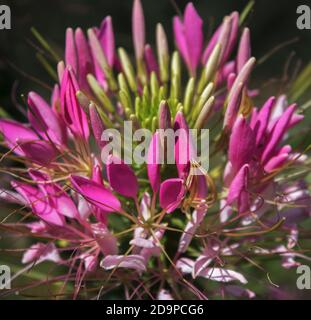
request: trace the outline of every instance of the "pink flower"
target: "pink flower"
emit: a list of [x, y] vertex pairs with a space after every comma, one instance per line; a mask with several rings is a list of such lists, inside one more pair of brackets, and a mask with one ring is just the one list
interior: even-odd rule
[[189, 3], [186, 8], [184, 13], [184, 17], [183, 22], [179, 17], [175, 17], [173, 24], [176, 44], [182, 56], [186, 63], [190, 73], [194, 76], [201, 57], [203, 42], [203, 22], [197, 13], [192, 3]]

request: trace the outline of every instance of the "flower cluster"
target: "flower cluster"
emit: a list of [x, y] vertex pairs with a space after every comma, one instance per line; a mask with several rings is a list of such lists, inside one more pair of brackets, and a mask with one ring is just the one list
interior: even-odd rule
[[[15, 233], [35, 240], [22, 256], [23, 272], [49, 259], [61, 269], [54, 279], [49, 276], [46, 282], [63, 282], [58, 294], [73, 297], [102, 298], [115, 289], [125, 299], [178, 299], [189, 298], [206, 299], [219, 296], [252, 298], [256, 295], [247, 285], [249, 281], [245, 267], [250, 264], [266, 273], [265, 268], [258, 265], [257, 257], [280, 255], [282, 267], [289, 268], [299, 265], [298, 259], [309, 259], [297, 247], [300, 222], [310, 217], [311, 200], [307, 184], [295, 175], [290, 179], [290, 172], [307, 163], [307, 156], [295, 150], [287, 143], [290, 129], [302, 121], [303, 117], [296, 104], [289, 104], [285, 95], [267, 98], [262, 107], [255, 107], [253, 101], [259, 95], [264, 99], [264, 93], [250, 88], [250, 78], [257, 61], [251, 54], [251, 41], [249, 28], [243, 28], [243, 18], [236, 12], [226, 16], [204, 48], [203, 22], [191, 2], [186, 6], [183, 16], [173, 17], [173, 29], [176, 48], [173, 54], [161, 23], [156, 26], [156, 46], [146, 44], [144, 15], [140, 0], [134, 0], [132, 26], [135, 64], [124, 48], [116, 50], [112, 19], [107, 16], [99, 27], [90, 28], [86, 33], [80, 29], [67, 29], [64, 61], [58, 61], [57, 72], [58, 78], [48, 103], [38, 93], [30, 92], [27, 99], [27, 124], [0, 118], [0, 130], [6, 150], [0, 162], [12, 164], [9, 169], [4, 167], [0, 171], [11, 176], [11, 188], [1, 188], [1, 200], [21, 205], [15, 212], [20, 221], [10, 222], [11, 215], [1, 223], [1, 228], [10, 234]], [[107, 128], [121, 131], [121, 140], [125, 139], [121, 123], [131, 120], [135, 129], [151, 129], [152, 135], [147, 152], [147, 163], [130, 165], [122, 160], [124, 145], [121, 154], [111, 153], [103, 162], [99, 154], [109, 143], [101, 138]], [[210, 148], [210, 170], [205, 170], [193, 152], [192, 129], [210, 128]], [[186, 135], [176, 135], [172, 151], [158, 129], [176, 131], [183, 129]], [[165, 154], [174, 151], [175, 164], [163, 164], [158, 161], [160, 148]]]

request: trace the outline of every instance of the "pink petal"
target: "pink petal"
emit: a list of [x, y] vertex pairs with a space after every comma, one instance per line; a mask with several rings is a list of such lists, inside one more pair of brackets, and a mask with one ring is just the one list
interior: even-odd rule
[[89, 136], [89, 130], [88, 123], [86, 115], [83, 110], [79, 104], [77, 99], [76, 94], [79, 90], [78, 83], [72, 71], [67, 68], [66, 67], [61, 84], [61, 100], [62, 114], [63, 118], [67, 125], [70, 129], [73, 134], [78, 136], [87, 140]]
[[138, 247], [150, 249], [150, 248], [154, 248], [155, 246], [155, 245], [152, 240], [141, 238], [136, 238], [132, 239], [129, 243], [131, 244], [129, 245], [134, 245]]
[[191, 274], [195, 263], [196, 262], [188, 258], [182, 258], [177, 261], [176, 266], [183, 274]]
[[[12, 120], [0, 119], [0, 130], [4, 137], [4, 139], [9, 148], [14, 148], [17, 144], [17, 140], [22, 139], [25, 141], [34, 141], [38, 140], [38, 136], [31, 129], [20, 123], [16, 122]], [[14, 149], [14, 152], [19, 155], [24, 155], [24, 153], [21, 149], [20, 147]]]
[[78, 81], [80, 85], [81, 89], [86, 90], [88, 93], [89, 88], [86, 77], [89, 73], [93, 73], [94, 72], [93, 67], [93, 62], [91, 54], [89, 45], [85, 36], [81, 28], [77, 28], [75, 32], [75, 40], [77, 51], [77, 55], [78, 61], [79, 71], [77, 75]]
[[42, 243], [37, 243], [33, 245], [24, 253], [22, 260], [23, 265], [24, 264], [28, 263], [35, 262], [36, 264], [44, 261], [51, 261], [55, 263], [57, 263], [61, 262], [61, 258], [60, 257], [57, 249], [53, 243], [46, 244]]
[[57, 211], [49, 205], [48, 200], [45, 194], [33, 187], [27, 184], [18, 182], [13, 180], [12, 184], [13, 188], [25, 198], [32, 209], [33, 213], [38, 216], [47, 223], [59, 226], [65, 226], [65, 221], [63, 217], [59, 215]]
[[241, 196], [246, 192], [248, 183], [249, 167], [247, 164], [242, 167], [233, 180], [230, 186], [227, 198], [227, 203], [230, 205], [237, 200], [239, 201], [241, 200]]
[[221, 24], [216, 30], [212, 36], [205, 50], [204, 51], [202, 60], [202, 64], [204, 65], [207, 63], [208, 59], [213, 51], [218, 42], [219, 36], [222, 30], [223, 26], [223, 24]]
[[91, 104], [89, 107], [90, 122], [92, 129], [94, 137], [99, 148], [100, 147], [104, 147], [106, 142], [102, 141], [102, 136], [104, 129], [105, 129], [102, 121], [96, 109], [95, 105]]
[[46, 102], [43, 98], [34, 92], [30, 92], [28, 95], [28, 103], [29, 105], [28, 118], [30, 122], [37, 132], [46, 140], [50, 139], [55, 143], [61, 145], [65, 144], [65, 138], [63, 134], [63, 130], [61, 126], [57, 116], [51, 108]]
[[245, 277], [241, 274], [235, 271], [227, 269], [217, 268], [208, 268], [200, 272], [199, 276], [212, 280], [219, 282], [225, 282], [238, 281], [244, 284], [248, 282]]
[[188, 248], [196, 232], [196, 231], [202, 222], [203, 219], [207, 212], [207, 208], [200, 208], [196, 210], [195, 210], [193, 214], [193, 219], [187, 223], [187, 224], [180, 238], [178, 248], [178, 252], [184, 253]]
[[274, 151], [277, 146], [281, 141], [285, 133], [288, 129], [289, 124], [292, 117], [294, 113], [296, 106], [294, 103], [293, 105], [289, 106], [278, 121], [276, 123], [270, 135], [269, 140], [266, 146], [262, 156], [262, 163], [266, 163]]
[[159, 129], [166, 129], [171, 128], [171, 114], [169, 106], [167, 102], [165, 101], [161, 101], [159, 108]]
[[40, 140], [33, 142], [29, 142], [21, 140], [17, 141], [19, 142], [20, 148], [25, 156], [26, 157], [33, 162], [34, 162], [40, 165], [46, 166], [50, 165], [51, 162], [56, 159], [57, 155], [57, 151], [52, 145], [45, 141], [40, 141]]
[[185, 9], [184, 18], [184, 30], [188, 49], [189, 57], [189, 61], [192, 72], [194, 74], [200, 60], [203, 44], [203, 32], [202, 30], [203, 26], [203, 22], [194, 7], [192, 3], [189, 3]]
[[229, 159], [232, 165], [235, 172], [236, 172], [245, 164], [249, 163], [254, 155], [255, 149], [255, 136], [253, 131], [248, 124], [246, 118], [239, 116], [234, 125], [230, 139], [229, 148]]
[[259, 145], [262, 141], [267, 131], [268, 126], [270, 117], [271, 115], [272, 109], [275, 103], [275, 97], [270, 97], [264, 105], [258, 114], [257, 119], [254, 126], [258, 126], [258, 128], [256, 134], [256, 145]]
[[71, 176], [71, 182], [78, 193], [80, 193], [87, 201], [91, 203], [95, 206], [108, 212], [121, 211], [121, 205], [118, 199], [113, 194], [113, 193], [101, 185], [89, 179], [83, 177], [75, 176]]
[[190, 168], [190, 161], [194, 159], [196, 154], [192, 137], [190, 134], [188, 125], [185, 118], [182, 113], [183, 112], [178, 112], [175, 118], [174, 129], [177, 136], [175, 143], [175, 159], [178, 172], [180, 178], [183, 178], [188, 175]]
[[184, 183], [182, 179], [168, 179], [163, 182], [160, 187], [160, 204], [161, 208], [165, 209], [167, 213], [170, 213], [174, 211], [181, 203], [182, 202], [185, 191]]
[[76, 48], [75, 44], [74, 33], [73, 29], [69, 28], [66, 31], [66, 35], [65, 54], [65, 58], [66, 66], [71, 66], [76, 75], [77, 73], [78, 75], [78, 61]]
[[149, 146], [148, 152], [147, 163], [147, 170], [148, 176], [153, 192], [157, 192], [159, 189], [161, 181], [160, 173], [161, 167], [161, 155], [162, 151], [160, 143], [159, 132], [156, 132], [153, 136]]
[[[230, 16], [231, 21], [230, 26], [230, 35], [228, 40], [228, 44], [226, 45], [226, 49], [224, 53], [223, 58], [222, 64], [226, 62], [232, 53], [236, 45], [237, 40], [239, 32], [239, 13], [237, 12], [233, 12]], [[219, 43], [221, 43], [220, 40]]]
[[9, 203], [13, 203], [18, 204], [23, 206], [27, 204], [27, 203], [23, 197], [18, 193], [10, 190], [7, 190], [0, 188], [0, 199]]
[[110, 185], [115, 191], [122, 195], [126, 197], [136, 198], [138, 191], [138, 183], [137, 178], [134, 173], [132, 169], [120, 159], [111, 155], [107, 159], [106, 169], [107, 167], [107, 174]]
[[132, 30], [134, 46], [136, 59], [139, 60], [143, 59], [144, 55], [145, 37], [145, 25], [143, 9], [140, 0], [134, 0], [132, 15]]
[[240, 42], [237, 57], [237, 70], [239, 73], [247, 61], [251, 58], [251, 51], [250, 34], [250, 30], [247, 28], [246, 27], [243, 31]]
[[31, 169], [28, 174], [32, 177], [32, 179], [38, 183], [39, 189], [45, 194], [46, 198], [50, 205], [56, 209], [58, 213], [64, 216], [71, 218], [78, 218], [79, 214], [75, 204], [69, 196], [58, 184], [49, 182], [49, 177], [46, 176], [39, 171]]
[[157, 299], [158, 300], [174, 300], [174, 299], [169, 291], [162, 289], [161, 289], [158, 294]]
[[114, 255], [118, 253], [117, 238], [111, 234], [111, 233], [106, 226], [102, 223], [98, 223], [96, 224], [92, 224], [92, 228], [93, 234], [103, 254], [107, 256], [110, 255]]
[[187, 42], [185, 35], [185, 28], [183, 23], [180, 19], [179, 17], [174, 17], [173, 22], [173, 27], [175, 39], [176, 44], [180, 52], [180, 53], [188, 67], [190, 71], [191, 69], [191, 65]]
[[126, 256], [118, 255], [108, 255], [102, 260], [100, 265], [106, 270], [110, 270], [116, 268], [124, 268], [133, 269], [139, 271], [146, 271], [145, 261], [144, 261], [143, 257], [142, 257], [138, 255], [130, 255]]
[[114, 33], [113, 29], [112, 20], [110, 16], [107, 16], [102, 22], [99, 31], [97, 35], [98, 39], [100, 42], [106, 58], [108, 63], [111, 68], [114, 64], [115, 60], [115, 44]]
[[84, 261], [84, 267], [86, 271], [92, 272], [96, 270], [97, 264], [98, 261], [97, 256], [93, 255], [83, 254], [80, 257], [80, 259]]
[[153, 51], [150, 45], [148, 43], [145, 47], [144, 51], [144, 55], [147, 67], [148, 72], [149, 76], [152, 72], [155, 72], [156, 75], [159, 76], [159, 67]]
[[264, 170], [268, 173], [272, 172], [278, 168], [282, 167], [282, 165], [284, 165], [288, 159], [288, 155], [289, 156], [287, 153], [283, 153], [279, 155], [271, 158], [264, 167]]
[[252, 71], [255, 65], [256, 59], [251, 57], [243, 67], [236, 78], [233, 84], [228, 97], [228, 104], [225, 115], [224, 123], [224, 127], [231, 129], [233, 125], [239, 110], [242, 94], [244, 88], [247, 84], [249, 80]]

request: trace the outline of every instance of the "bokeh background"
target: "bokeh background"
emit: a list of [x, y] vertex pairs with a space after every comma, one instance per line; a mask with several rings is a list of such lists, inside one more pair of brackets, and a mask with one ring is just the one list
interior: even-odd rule
[[[66, 26], [86, 28], [100, 24], [105, 15], [112, 15], [117, 46], [131, 47], [132, 43], [131, 34], [131, 14], [132, 0], [1, 0], [1, 4], [7, 4], [11, 7], [12, 15], [12, 30], [0, 30], [0, 106], [16, 117], [22, 117], [13, 105], [23, 104], [21, 95], [26, 94], [30, 89], [39, 91], [42, 95], [48, 97], [50, 93], [47, 87], [37, 83], [35, 79], [39, 79], [48, 86], [52, 86], [54, 82], [36, 58], [36, 42], [30, 31], [30, 27], [35, 27], [59, 53], [63, 53]], [[296, 10], [299, 5], [304, 4], [311, 5], [311, 0], [298, 1], [294, 0], [257, 0], [252, 13], [248, 21], [252, 36], [253, 55], [258, 58], [261, 63], [256, 67], [253, 86], [266, 90], [263, 99], [267, 97], [269, 93], [278, 94], [285, 90], [292, 76], [311, 62], [311, 30], [298, 30], [296, 26], [297, 15]], [[154, 43], [156, 22], [162, 22], [169, 36], [171, 49], [175, 46], [172, 36], [172, 17], [179, 10], [183, 11], [187, 0], [142, 0], [145, 12], [148, 42]], [[241, 12], [249, 0], [192, 0], [205, 22], [204, 28], [207, 37], [221, 21], [223, 16], [235, 10]], [[287, 298], [311, 298], [310, 292], [297, 291], [295, 285], [297, 276], [294, 271], [279, 270], [279, 262], [271, 262], [269, 267], [275, 283], [281, 283], [283, 289], [288, 289], [289, 295], [280, 296], [279, 289], [270, 287], [272, 297]], [[18, 265], [20, 255], [13, 256], [0, 252], [0, 264], [7, 262]], [[5, 246], [11, 240], [3, 238], [0, 230], [0, 248]], [[310, 99], [311, 95], [309, 89], [300, 100], [304, 102]], [[0, 216], [4, 216], [7, 209], [0, 203]], [[308, 136], [304, 137], [306, 144], [311, 142], [310, 131]], [[260, 281], [267, 281], [264, 275], [260, 275]], [[310, 112], [306, 123], [310, 127]], [[39, 273], [33, 277], [40, 277]], [[261, 297], [266, 296], [263, 292]]]

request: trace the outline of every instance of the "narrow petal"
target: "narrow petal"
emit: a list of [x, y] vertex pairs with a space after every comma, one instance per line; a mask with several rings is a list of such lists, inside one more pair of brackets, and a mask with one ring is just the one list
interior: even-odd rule
[[269, 173], [272, 172], [278, 168], [282, 167], [286, 162], [288, 160], [289, 154], [285, 153], [283, 153], [279, 155], [271, 158], [264, 167], [264, 170]]
[[75, 32], [75, 40], [77, 51], [77, 56], [79, 68], [79, 71], [77, 76], [79, 85], [80, 85], [81, 89], [86, 91], [87, 93], [89, 90], [89, 88], [86, 77], [89, 73], [93, 73], [94, 71], [92, 58], [90, 48], [84, 33], [81, 28], [77, 28]]
[[64, 136], [64, 132], [59, 121], [58, 117], [52, 109], [43, 98], [33, 91], [28, 94], [28, 103], [29, 107], [28, 116], [29, 121], [36, 130], [45, 140], [51, 139], [55, 144], [63, 145], [66, 140]]
[[115, 41], [112, 20], [110, 16], [107, 16], [102, 22], [99, 31], [97, 35], [100, 42], [106, 58], [108, 63], [111, 67], [114, 65], [115, 61]]
[[159, 76], [159, 67], [153, 51], [150, 45], [148, 43], [145, 47], [144, 51], [144, 55], [147, 67], [148, 72], [149, 76], [152, 72], [155, 72], [156, 75]]
[[71, 66], [71, 67], [75, 73], [76, 74], [78, 74], [78, 61], [76, 47], [75, 45], [74, 32], [72, 28], [68, 28], [66, 31], [66, 35], [65, 52], [65, 58], [66, 66]]
[[270, 97], [267, 101], [262, 108], [258, 114], [257, 119], [254, 126], [258, 126], [258, 128], [256, 134], [256, 143], [257, 147], [260, 143], [263, 143], [263, 138], [265, 137], [267, 130], [273, 106], [274, 106], [275, 102], [275, 97]]
[[69, 127], [73, 134], [78, 136], [87, 140], [89, 136], [89, 130], [87, 118], [85, 113], [82, 108], [79, 104], [77, 99], [76, 94], [79, 90], [78, 83], [73, 73], [70, 69], [66, 68], [64, 74], [61, 85], [61, 97], [62, 115], [64, 120]]
[[234, 125], [230, 139], [229, 148], [229, 159], [232, 165], [235, 172], [236, 172], [245, 164], [249, 163], [254, 155], [255, 149], [255, 136], [253, 131], [248, 124], [244, 116], [239, 116]]
[[203, 22], [194, 7], [192, 3], [189, 3], [185, 9], [184, 18], [184, 25], [185, 31], [184, 29], [188, 49], [189, 57], [190, 61], [189, 62], [191, 67], [192, 73], [195, 73], [197, 67], [200, 60], [203, 44], [203, 32], [202, 30], [203, 26]]
[[190, 161], [195, 159], [196, 151], [195, 153], [194, 144], [192, 138], [190, 134], [188, 125], [184, 116], [182, 112], [178, 112], [175, 118], [174, 129], [177, 134], [177, 137], [175, 143], [175, 160], [178, 172], [180, 178], [183, 178], [188, 175], [190, 168]]
[[159, 132], [156, 132], [153, 136], [149, 146], [148, 152], [147, 163], [147, 170], [148, 176], [153, 192], [157, 192], [159, 189], [161, 181], [160, 173], [161, 167], [161, 158], [162, 150], [159, 138]]
[[169, 106], [167, 102], [168, 101], [162, 100], [159, 107], [158, 117], [159, 119], [159, 129], [166, 129], [171, 128], [171, 114]]
[[243, 31], [240, 42], [237, 57], [237, 70], [239, 73], [247, 61], [251, 58], [251, 51], [250, 34], [250, 30], [247, 28], [246, 27]]
[[173, 27], [176, 45], [179, 50], [180, 53], [188, 67], [190, 71], [191, 69], [190, 54], [189, 56], [187, 41], [185, 35], [185, 28], [183, 23], [179, 17], [174, 17], [173, 22]]
[[94, 137], [99, 148], [100, 147], [101, 148], [105, 146], [105, 141], [102, 141], [102, 135], [105, 128], [101, 119], [97, 111], [96, 107], [92, 102], [89, 107], [89, 111], [90, 121]]
[[281, 117], [276, 123], [270, 135], [269, 140], [269, 141], [266, 146], [262, 156], [262, 163], [266, 163], [275, 150], [277, 146], [281, 141], [285, 133], [289, 126], [290, 121], [293, 115], [296, 108], [296, 104], [292, 104], [294, 105], [289, 106]]

